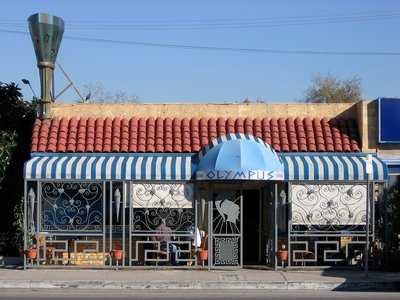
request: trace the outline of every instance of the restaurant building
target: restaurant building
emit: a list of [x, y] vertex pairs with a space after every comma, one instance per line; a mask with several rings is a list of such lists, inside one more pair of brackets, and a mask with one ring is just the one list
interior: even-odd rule
[[25, 165], [25, 248], [36, 252], [36, 257], [26, 254], [26, 267], [58, 266], [87, 267], [210, 268], [239, 268], [249, 266], [277, 267], [360, 266], [363, 262], [367, 235], [371, 244], [382, 239], [375, 231], [376, 208], [390, 176], [397, 174], [400, 149], [395, 144], [379, 143], [380, 100], [338, 104], [55, 104], [51, 104], [48, 117], [36, 120], [32, 135], [31, 158]]
[[385, 187], [396, 178], [400, 168], [400, 107], [398, 99], [381, 99], [356, 103], [318, 104], [55, 104], [54, 67], [64, 30], [64, 21], [58, 17], [40, 13], [29, 17], [28, 22], [40, 74], [41, 92], [39, 103], [39, 116], [34, 125], [31, 144], [31, 157], [25, 164], [24, 231], [25, 267], [103, 267], [240, 268], [245, 266], [280, 267], [359, 266], [365, 261], [367, 244], [379, 245], [383, 238], [376, 232], [376, 224], [390, 221], [380, 209]]

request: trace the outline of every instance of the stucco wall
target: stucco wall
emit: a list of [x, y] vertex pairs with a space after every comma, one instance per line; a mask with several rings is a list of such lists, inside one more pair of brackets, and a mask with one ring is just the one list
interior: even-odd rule
[[339, 116], [346, 118], [356, 118], [356, 107], [352, 104], [304, 104], [297, 103], [293, 104], [52, 104], [52, 116], [56, 116], [60, 117], [64, 116], [69, 117], [73, 116], [88, 117], [111, 117], [115, 116], [126, 117], [130, 117], [134, 116], [139, 117], [177, 117], [181, 118], [186, 117], [190, 118], [193, 117], [269, 117], [324, 117], [331, 118]]

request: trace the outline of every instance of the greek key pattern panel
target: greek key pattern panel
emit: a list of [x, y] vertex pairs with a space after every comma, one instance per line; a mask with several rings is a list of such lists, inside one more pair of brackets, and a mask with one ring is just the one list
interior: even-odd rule
[[239, 237], [214, 237], [214, 266], [236, 266], [240, 265], [240, 249], [239, 245], [240, 239]]
[[366, 185], [345, 185], [341, 184], [321, 185], [293, 184], [291, 187], [291, 203], [292, 225], [306, 226], [310, 229], [337, 230], [341, 229], [350, 230], [358, 228], [366, 224], [366, 209], [367, 189]]
[[292, 265], [303, 266], [316, 266], [339, 265], [357, 265], [361, 264], [362, 256], [365, 246], [365, 239], [358, 237], [332, 237], [328, 240], [324, 238], [319, 239], [307, 237], [304, 237], [300, 239], [291, 241], [291, 259]]
[[108, 258], [106, 253], [104, 253], [100, 246], [101, 242], [99, 239], [84, 240], [84, 239], [69, 240], [62, 237], [65, 239], [55, 240], [44, 239], [39, 246], [43, 250], [38, 252], [44, 255], [40, 262], [44, 265], [60, 265], [89, 266], [94, 265], [103, 266]]
[[133, 242], [133, 250], [132, 254], [131, 261], [134, 265], [146, 265], [146, 263], [166, 263], [171, 264], [173, 260], [172, 255], [176, 255], [174, 259], [176, 263], [190, 263], [191, 266], [194, 262], [193, 252], [192, 246], [190, 241], [168, 241], [163, 245], [160, 241], [138, 240]]

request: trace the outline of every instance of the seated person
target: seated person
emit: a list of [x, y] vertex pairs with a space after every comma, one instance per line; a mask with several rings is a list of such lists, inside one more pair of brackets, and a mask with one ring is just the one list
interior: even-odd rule
[[[168, 242], [172, 241], [172, 234], [173, 232], [171, 228], [166, 225], [165, 219], [163, 219], [161, 223], [157, 226], [155, 230], [158, 234], [162, 234], [163, 235], [151, 236], [151, 240], [160, 242], [160, 250], [169, 253], [171, 253], [171, 260], [173, 265], [177, 265], [177, 260], [176, 262], [177, 254], [177, 246], [174, 244]], [[167, 251], [167, 244], [169, 249]]]

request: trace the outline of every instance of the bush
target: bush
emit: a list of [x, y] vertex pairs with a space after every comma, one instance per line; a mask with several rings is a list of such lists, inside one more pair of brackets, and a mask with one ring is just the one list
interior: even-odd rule
[[17, 255], [22, 242], [22, 207], [21, 200], [23, 196], [23, 166], [25, 161], [29, 159], [32, 128], [35, 117], [35, 111], [36, 103], [32, 102], [24, 101], [19, 87], [14, 83], [6, 84], [1, 82], [0, 87], [0, 197], [2, 204], [2, 208], [0, 211], [0, 254], [7, 255]]

